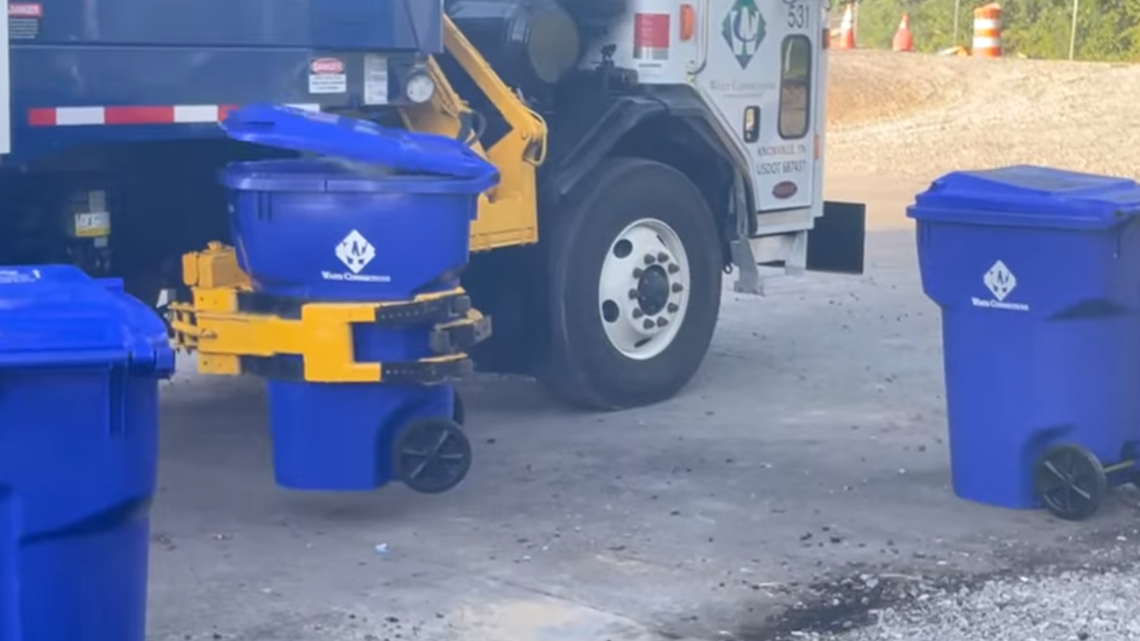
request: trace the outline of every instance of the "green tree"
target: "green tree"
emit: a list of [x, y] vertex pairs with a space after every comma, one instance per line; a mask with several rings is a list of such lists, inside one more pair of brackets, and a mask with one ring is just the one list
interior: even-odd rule
[[[958, 45], [969, 47], [972, 39], [974, 10], [985, 2], [960, 1], [958, 39], [954, 39], [954, 0], [860, 0], [858, 19], [858, 45], [867, 48], [889, 48], [902, 15], [908, 13], [916, 50], [932, 52]], [[1068, 58], [1073, 0], [1007, 0], [1001, 3], [1003, 11], [1003, 47], [1007, 55], [1022, 55], [1033, 58], [1061, 59]], [[1140, 0], [1081, 0], [1076, 41], [1076, 57], [1081, 60], [1130, 61], [1140, 62]]]

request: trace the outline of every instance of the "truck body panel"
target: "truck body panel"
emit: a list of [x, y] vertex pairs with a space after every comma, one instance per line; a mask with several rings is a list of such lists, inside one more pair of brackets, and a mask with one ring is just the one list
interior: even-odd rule
[[[76, 264], [91, 274], [123, 276], [129, 292], [149, 302], [195, 300], [200, 282], [178, 267], [207, 244], [224, 250], [231, 231], [217, 170], [233, 162], [291, 153], [226, 139], [220, 124], [232, 110], [254, 103], [285, 104], [463, 140], [500, 170], [500, 185], [480, 196], [469, 249], [478, 253], [463, 278], [477, 306], [490, 312], [509, 340], [484, 346], [499, 370], [538, 374], [572, 402], [611, 409], [668, 397], [696, 371], [715, 327], [722, 271], [736, 267], [738, 291], [762, 293], [761, 265], [789, 275], [810, 269], [861, 273], [865, 210], [854, 204], [826, 208], [822, 200], [826, 5], [808, 0], [499, 0], [284, 0], [39, 0], [8, 3], [10, 83], [0, 78], [11, 112], [0, 112], [0, 150], [10, 151], [0, 169], [5, 208], [0, 214], [0, 262]], [[661, 259], [661, 233], [622, 236], [631, 212], [654, 217], [661, 204], [647, 206], [663, 181], [678, 188], [668, 201], [685, 208], [662, 213], [653, 230], [668, 229], [676, 242]], [[634, 358], [613, 343], [608, 327], [618, 322], [641, 335], [651, 330], [671, 341], [654, 355]], [[602, 258], [600, 263], [550, 271], [541, 266], [550, 256]], [[614, 316], [612, 291], [589, 291], [620, 279], [623, 306]], [[642, 309], [642, 288], [664, 294], [669, 304]], [[635, 254], [653, 269], [612, 267]], [[579, 201], [588, 196], [624, 206], [583, 208]], [[596, 324], [596, 335], [576, 330]]]
[[[823, 214], [816, 187], [821, 169], [819, 135], [823, 102], [822, 7], [810, 0], [712, 0], [696, 3], [679, 15], [674, 0], [630, 0], [630, 11], [616, 23], [610, 34], [594, 42], [587, 62], [596, 64], [606, 46], [614, 46], [613, 61], [620, 67], [635, 69], [642, 85], [693, 85], [719, 128], [719, 134], [749, 182], [758, 219], [752, 227], [759, 233], [783, 233], [791, 229], [810, 229], [813, 219]], [[794, 212], [791, 226], [786, 215], [765, 221], [767, 212]], [[692, 31], [685, 23], [684, 12], [692, 10]]]
[[216, 124], [232, 107], [253, 102], [273, 102], [320, 107], [361, 108], [389, 103], [401, 67], [420, 55], [442, 50], [440, 3], [405, 0], [258, 0], [236, 3], [226, 0], [160, 0], [53, 0], [9, 4], [13, 139], [17, 162], [42, 156], [76, 145], [221, 137]]

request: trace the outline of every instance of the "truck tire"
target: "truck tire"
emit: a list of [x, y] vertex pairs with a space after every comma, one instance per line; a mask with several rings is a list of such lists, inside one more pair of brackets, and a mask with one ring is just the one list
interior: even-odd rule
[[719, 314], [723, 255], [714, 217], [702, 193], [684, 174], [665, 164], [636, 158], [611, 158], [602, 163], [586, 180], [586, 187], [550, 219], [544, 218], [549, 300], [549, 351], [538, 376], [555, 395], [571, 403], [592, 409], [613, 410], [655, 403], [671, 398], [693, 377], [707, 353]]

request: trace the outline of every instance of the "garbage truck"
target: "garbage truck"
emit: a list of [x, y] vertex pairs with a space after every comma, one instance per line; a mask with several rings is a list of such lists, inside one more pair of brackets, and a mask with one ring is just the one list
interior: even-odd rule
[[[248, 290], [248, 280], [236, 265], [219, 172], [232, 162], [301, 154], [230, 140], [220, 125], [232, 111], [255, 102], [285, 105], [461, 140], [498, 169], [501, 180], [480, 197], [470, 236], [472, 259], [461, 278], [473, 306], [494, 322], [494, 333], [473, 352], [479, 369], [536, 375], [556, 396], [582, 407], [609, 410], [654, 403], [674, 396], [695, 374], [710, 347], [727, 274], [738, 292], [762, 294], [765, 278], [810, 270], [854, 274], [862, 272], [865, 212], [861, 204], [823, 201], [828, 7], [817, 0], [180, 0], [10, 0], [0, 120], [10, 146], [0, 165], [0, 264], [70, 263], [95, 276], [119, 276], [134, 296], [157, 305], [180, 304], [191, 322], [228, 294]], [[327, 250], [327, 277], [352, 281], [370, 256], [386, 251], [382, 238], [349, 237]], [[199, 371], [234, 374], [241, 360], [200, 349]], [[264, 339], [252, 330], [229, 341], [239, 351]]]

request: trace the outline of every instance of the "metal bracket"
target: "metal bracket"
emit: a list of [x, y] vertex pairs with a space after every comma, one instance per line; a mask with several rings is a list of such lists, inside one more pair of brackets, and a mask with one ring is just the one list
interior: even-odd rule
[[734, 266], [738, 273], [737, 278], [734, 283], [734, 291], [738, 293], [764, 296], [763, 282], [748, 238], [733, 240], [730, 245]]
[[[421, 295], [411, 300], [378, 302], [342, 303], [313, 302], [252, 292], [247, 278], [232, 259], [232, 249], [214, 245], [206, 252], [186, 256], [186, 282], [191, 287], [193, 301], [169, 304], [172, 341], [177, 348], [198, 352], [198, 370], [204, 374], [231, 375], [251, 374], [326, 383], [370, 382], [411, 382], [431, 384], [464, 375], [472, 367], [464, 351], [490, 336], [491, 320], [471, 308], [470, 299], [462, 288]], [[427, 333], [431, 349], [437, 355], [409, 362], [356, 362], [353, 327], [370, 324], [395, 329], [419, 326]]]
[[734, 285], [734, 292], [752, 295], [763, 295], [763, 282], [749, 240], [749, 225], [753, 213], [749, 210], [747, 194], [741, 175], [736, 173], [733, 180], [731, 206], [737, 222], [736, 236], [729, 242], [732, 262], [738, 272]]

